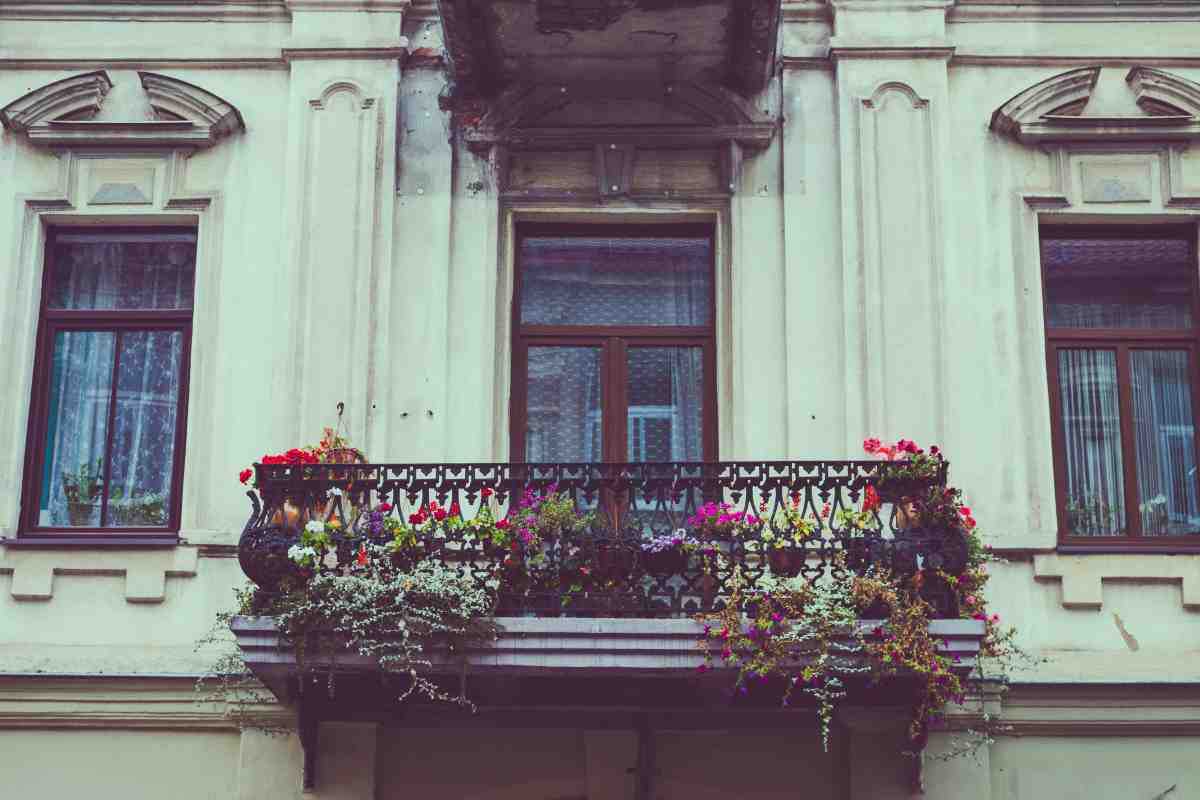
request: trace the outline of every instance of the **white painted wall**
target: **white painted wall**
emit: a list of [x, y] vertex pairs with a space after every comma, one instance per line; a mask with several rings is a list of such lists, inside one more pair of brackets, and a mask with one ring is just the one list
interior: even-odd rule
[[[196, 223], [200, 234], [184, 503], [184, 558], [146, 552], [0, 548], [0, 673], [190, 675], [204, 659], [189, 650], [243, 580], [230, 552], [249, 509], [235, 473], [263, 453], [314, 440], [344, 400], [350, 433], [377, 460], [504, 459], [507, 453], [509, 225], [523, 214], [715, 214], [727, 273], [721, 311], [721, 455], [730, 458], [855, 458], [863, 436], [910, 437], [942, 445], [991, 544], [1013, 560], [993, 567], [992, 603], [1048, 661], [1020, 676], [1029, 683], [1195, 684], [1200, 678], [1200, 568], [1196, 556], [1091, 556], [1060, 564], [1045, 559], [1056, 538], [1037, 244], [1038, 221], [1194, 221], [1200, 209], [1176, 200], [1200, 187], [1199, 157], [1184, 152], [1172, 177], [1165, 152], [1146, 147], [1122, 157], [1151, 164], [1151, 201], [1120, 204], [1084, 203], [1078, 177], [1088, 151], [1056, 156], [997, 137], [987, 127], [991, 111], [1025, 87], [1075, 65], [1148, 63], [1200, 82], [1192, 45], [1200, 31], [1200, 15], [1187, 8], [1146, 4], [1078, 9], [1066, 3], [1009, 3], [889, 4], [887, 14], [841, 0], [832, 4], [788, 2], [779, 75], [755, 102], [784, 119], [772, 147], [748, 159], [738, 193], [726, 204], [635, 201], [520, 204], [498, 196], [494, 164], [450, 143], [450, 117], [437, 104], [446, 79], [438, 68], [398, 69], [402, 3], [368, 14], [353, 3], [245, 3], [185, 14], [163, 4], [108, 10], [0, 10], [0, 105], [52, 80], [103, 66], [122, 82], [143, 66], [195, 83], [236, 105], [247, 130], [202, 153], [42, 152], [11, 132], [0, 133], [0, 369], [9, 382], [0, 396], [0, 536], [16, 535], [44, 225], [84, 222]], [[63, 795], [114, 753], [152, 741], [161, 769], [203, 772], [192, 796], [228, 796], [232, 733], [73, 733], [65, 746], [50, 734], [8, 729], [0, 712], [0, 780]], [[1161, 791], [1177, 779], [1172, 760], [1195, 740], [1071, 739], [1066, 728], [1050, 740], [1004, 740], [992, 751], [990, 789], [995, 798], [1063, 796], [1064, 778], [1046, 766], [1065, 758], [1104, 780], [1110, 798], [1127, 772], [1137, 792]], [[90, 206], [81, 186], [94, 159], [150, 159], [159, 172], [152, 206]], [[419, 4], [403, 23], [414, 48], [441, 46], [432, 7]], [[29, 754], [63, 746], [92, 754], [75, 769], [46, 776]], [[547, 796], [585, 792], [578, 765], [538, 777]], [[570, 743], [549, 733], [528, 738], [522, 763]], [[682, 765], [664, 761], [670, 796], [694, 796]], [[412, 740], [384, 731], [378, 747], [386, 764]], [[895, 766], [863, 773], [854, 796], [862, 796]], [[148, 602], [128, 602], [131, 585], [156, 587]], [[748, 760], [771, 752], [746, 740]], [[204, 751], [205, 766], [173, 759]]]

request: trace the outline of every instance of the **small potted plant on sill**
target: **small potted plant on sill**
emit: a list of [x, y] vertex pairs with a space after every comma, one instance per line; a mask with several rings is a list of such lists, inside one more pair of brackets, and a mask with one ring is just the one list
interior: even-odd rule
[[92, 462], [83, 462], [75, 472], [65, 472], [61, 473], [63, 493], [66, 499], [68, 517], [71, 527], [85, 527], [97, 524], [95, 517], [97, 502], [103, 492], [103, 479], [101, 473], [101, 460], [97, 459], [93, 468]]
[[166, 523], [166, 498], [161, 494], [152, 492], [125, 498], [121, 489], [117, 487], [111, 491], [109, 501], [109, 513], [112, 524], [118, 527], [150, 527], [161, 526]]

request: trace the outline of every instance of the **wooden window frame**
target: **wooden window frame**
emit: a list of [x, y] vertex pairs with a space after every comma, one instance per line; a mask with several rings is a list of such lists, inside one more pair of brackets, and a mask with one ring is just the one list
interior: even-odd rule
[[[1197, 259], [1197, 232], [1194, 224], [1100, 226], [1088, 225], [1044, 225], [1039, 228], [1039, 259], [1041, 266], [1045, 342], [1051, 421], [1058, 546], [1060, 552], [1083, 553], [1141, 552], [1146, 553], [1181, 552], [1200, 552], [1200, 536], [1144, 536], [1138, 509], [1137, 461], [1132, 409], [1131, 350], [1186, 350], [1189, 354], [1194, 435], [1193, 445], [1200, 465], [1200, 335], [1200, 263]], [[1193, 327], [1189, 329], [1084, 328], [1050, 327], [1047, 269], [1041, 254], [1041, 244], [1045, 239], [1099, 239], [1177, 238], [1187, 240], [1190, 250]], [[1066, 447], [1059, 382], [1058, 351], [1067, 349], [1115, 350], [1126, 529], [1126, 536], [1071, 536], [1067, 516], [1067, 480]]]
[[[698, 347], [702, 349], [704, 376], [702, 415], [702, 439], [703, 461], [710, 462], [717, 460], [718, 441], [716, 357], [716, 303], [717, 281], [714, 225], [705, 223], [614, 224], [600, 222], [573, 224], [543, 223], [517, 223], [512, 307], [512, 390], [510, 396], [510, 459], [516, 463], [525, 463], [528, 387], [528, 351], [531, 346], [560, 346], [595, 347], [601, 350], [601, 414], [602, 462], [627, 462], [628, 414], [626, 352], [631, 347]], [[711, 286], [708, 325], [698, 326], [594, 325], [534, 325], [521, 323], [522, 240], [538, 236], [638, 238], [684, 237], [705, 238], [709, 241]]]
[[[50, 309], [51, 266], [50, 259], [55, 237], [68, 235], [119, 236], [134, 233], [144, 235], [190, 235], [198, 242], [197, 228], [187, 226], [87, 227], [55, 226], [47, 229], [46, 234], [29, 421], [27, 432], [25, 468], [22, 485], [19, 538], [30, 541], [42, 540], [62, 544], [169, 544], [177, 541], [181, 523], [194, 300], [190, 308], [153, 310], [81, 309]], [[176, 423], [167, 525], [155, 527], [103, 527], [108, 501], [108, 483], [115, 423], [116, 372], [120, 366], [119, 345], [122, 332], [177, 331], [182, 335]], [[45, 441], [49, 419], [49, 403], [55, 335], [61, 331], [113, 332], [114, 336], [114, 360], [104, 465], [105, 485], [99, 526], [81, 527], [40, 526], [38, 522], [45, 458]]]

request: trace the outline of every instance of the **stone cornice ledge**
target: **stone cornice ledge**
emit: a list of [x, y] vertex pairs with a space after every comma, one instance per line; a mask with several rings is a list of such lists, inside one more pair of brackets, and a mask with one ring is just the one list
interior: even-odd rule
[[288, 46], [281, 49], [281, 56], [284, 61], [323, 59], [340, 59], [345, 60], [370, 59], [399, 60], [407, 54], [408, 40], [403, 36], [397, 40], [385, 45], [342, 46], [338, 45], [327, 46], [307, 45]]
[[1117, 580], [1163, 582], [1180, 582], [1183, 609], [1200, 612], [1200, 555], [1105, 554], [1085, 555], [1063, 555], [1055, 553], [1034, 555], [1034, 577], [1042, 581], [1062, 580], [1062, 605], [1066, 608], [1098, 610], [1103, 606], [1102, 583], [1106, 580]]
[[869, 40], [851, 40], [840, 37], [832, 37], [829, 41], [829, 56], [834, 59], [858, 58], [882, 59], [934, 59], [948, 61], [954, 56], [955, 48], [943, 41], [918, 42]]

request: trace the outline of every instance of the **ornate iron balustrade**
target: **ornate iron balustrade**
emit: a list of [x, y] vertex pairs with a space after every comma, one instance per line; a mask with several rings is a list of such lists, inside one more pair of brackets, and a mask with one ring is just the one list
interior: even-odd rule
[[[433, 559], [484, 585], [497, 574], [502, 578], [497, 615], [636, 617], [683, 616], [722, 606], [729, 594], [735, 569], [749, 585], [762, 585], [767, 576], [802, 577], [810, 582], [880, 567], [907, 575], [925, 566], [957, 571], [967, 556], [960, 532], [907, 525], [902, 500], [946, 483], [946, 468], [934, 479], [897, 484], [895, 477], [880, 483], [889, 465], [876, 461], [763, 461], [759, 462], [398, 464], [255, 465], [258, 492], [249, 492], [254, 509], [242, 535], [238, 557], [245, 573], [267, 593], [304, 574], [287, 555], [308, 522], [314, 519], [339, 523], [334, 537], [340, 563], [347, 564], [363, 540], [383, 544], [392, 538], [382, 530], [379, 508], [402, 521], [435, 503], [442, 508], [458, 507], [461, 519], [471, 521], [486, 504], [495, 520], [517, 509], [526, 491], [567, 493], [580, 509], [595, 512], [594, 521], [577, 529], [544, 535], [535, 553], [519, 545], [513, 551], [479, 538], [466, 526], [437, 525], [417, 546], [397, 555], [397, 559]], [[751, 514], [763, 520], [737, 537], [697, 528], [688, 521], [707, 502], [729, 503], [729, 510]], [[790, 531], [781, 528], [779, 513], [790, 507], [815, 521], [816, 529], [800, 543], [777, 549], [764, 544], [766, 532], [779, 539]], [[847, 524], [842, 513], [860, 510], [867, 486], [885, 482], [892, 493], [883, 493], [884, 505], [857, 525]], [[699, 543], [692, 551], [649, 552], [642, 546], [652, 537], [679, 533]], [[951, 593], [928, 579], [923, 588], [939, 616], [957, 617]]]

